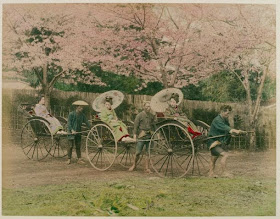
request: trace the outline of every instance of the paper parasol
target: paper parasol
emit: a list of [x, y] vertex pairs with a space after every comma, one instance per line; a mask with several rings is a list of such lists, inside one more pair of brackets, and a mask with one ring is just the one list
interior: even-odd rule
[[114, 109], [118, 107], [122, 102], [124, 98], [124, 97], [123, 93], [117, 90], [110, 90], [112, 91], [108, 91], [100, 95], [94, 100], [92, 104], [92, 108], [97, 112], [101, 112], [102, 108], [104, 108], [105, 101], [106, 97], [111, 97], [112, 99], [112, 109]]
[[164, 111], [168, 108], [168, 104], [167, 101], [169, 101], [173, 93], [177, 93], [179, 96], [179, 102], [176, 104], [178, 105], [182, 102], [183, 96], [183, 95], [182, 91], [176, 88], [168, 88], [163, 90], [162, 90], [153, 96], [151, 100], [151, 109], [156, 112], [166, 112]]
[[88, 106], [89, 104], [84, 101], [80, 100], [73, 102], [72, 105], [83, 106]]

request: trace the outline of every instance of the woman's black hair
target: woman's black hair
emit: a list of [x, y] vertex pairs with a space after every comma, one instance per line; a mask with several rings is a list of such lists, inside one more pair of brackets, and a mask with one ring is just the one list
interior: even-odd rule
[[170, 100], [173, 98], [176, 102], [177, 104], [179, 101], [179, 94], [177, 93], [172, 93], [171, 98], [170, 96]]
[[105, 103], [108, 102], [112, 105], [113, 104], [112, 97], [108, 96], [105, 98]]

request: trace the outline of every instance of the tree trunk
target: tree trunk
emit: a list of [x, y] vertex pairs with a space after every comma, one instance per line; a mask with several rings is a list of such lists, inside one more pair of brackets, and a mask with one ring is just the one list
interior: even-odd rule
[[[250, 119], [250, 130], [248, 131], [253, 131], [253, 133], [250, 133], [249, 140], [249, 149], [250, 151], [254, 151], [256, 148], [256, 134], [257, 122]], [[252, 116], [251, 118], [253, 118]]]
[[48, 110], [50, 106], [50, 91], [48, 82], [47, 77], [47, 65], [44, 65], [43, 68], [43, 73], [42, 88], [43, 93], [45, 97], [45, 105], [47, 108]]
[[[253, 102], [251, 96], [250, 83], [248, 78], [248, 74], [246, 74], [243, 83], [245, 84], [243, 84], [246, 91], [247, 104], [248, 108], [248, 112], [249, 126], [249, 130], [255, 131], [256, 129], [256, 123], [254, 119], [253, 113], [254, 105], [253, 107]], [[249, 141], [249, 150], [253, 151], [255, 149], [256, 141], [256, 137], [254, 133], [253, 132], [250, 136]]]
[[257, 94], [257, 98], [255, 103], [254, 110], [253, 107], [250, 109], [253, 109], [251, 116], [250, 115], [251, 130], [255, 132], [251, 134], [250, 139], [250, 150], [255, 150], [256, 148], [256, 136], [257, 122], [260, 106], [264, 84], [268, 70], [268, 68], [267, 66], [265, 70], [264, 70], [260, 85], [259, 85]]
[[35, 73], [40, 82], [42, 86], [42, 91], [40, 91], [44, 94], [45, 98], [45, 105], [49, 110], [50, 104], [50, 99], [51, 93], [53, 89], [54, 85], [59, 78], [60, 78], [63, 73], [63, 71], [62, 71], [53, 77], [51, 81], [49, 83], [47, 76], [47, 70], [48, 64], [44, 64], [46, 65], [43, 65], [43, 76], [41, 76], [36, 70]]
[[160, 63], [160, 70], [162, 81], [164, 88], [168, 88], [167, 74], [164, 68], [162, 63]]

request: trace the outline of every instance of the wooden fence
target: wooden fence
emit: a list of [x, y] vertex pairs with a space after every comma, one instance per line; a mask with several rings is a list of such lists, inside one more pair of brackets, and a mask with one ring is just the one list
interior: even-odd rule
[[[20, 131], [27, 120], [21, 111], [17, 107], [19, 103], [15, 101], [17, 96], [24, 95], [36, 98], [37, 91], [33, 90], [3, 90], [2, 95], [2, 120], [3, 130], [7, 130], [20, 134]], [[257, 145], [261, 148], [276, 148], [276, 106], [273, 107], [261, 107], [261, 111], [258, 122]], [[194, 115], [197, 109], [198, 110], [218, 112], [221, 105], [226, 104], [224, 103], [219, 103], [204, 101], [183, 100], [182, 105], [184, 110], [191, 119], [202, 119], [200, 118], [195, 118]], [[53, 96], [60, 100], [66, 100], [70, 98], [77, 97], [86, 101], [92, 105], [93, 100], [100, 94], [81, 92], [72, 92], [54, 91]], [[248, 115], [246, 104], [234, 103], [227, 103], [227, 104], [232, 106], [234, 113], [238, 115], [243, 122], [242, 128], [250, 131], [250, 128], [246, 122]], [[143, 102], [151, 99], [151, 96], [145, 95], [125, 95], [125, 101], [129, 104], [133, 105], [136, 109], [141, 109], [143, 106]], [[232, 141], [232, 147], [236, 149], [246, 149], [249, 145], [249, 137], [235, 137]], [[53, 115], [58, 116], [67, 117], [71, 109], [68, 107], [61, 105], [54, 105], [50, 110]], [[134, 120], [130, 112], [122, 112], [123, 115], [118, 115], [125, 120]], [[88, 114], [89, 120], [94, 116], [93, 111]], [[234, 124], [234, 120], [232, 116], [229, 123]], [[206, 120], [210, 121], [214, 118], [206, 118]]]

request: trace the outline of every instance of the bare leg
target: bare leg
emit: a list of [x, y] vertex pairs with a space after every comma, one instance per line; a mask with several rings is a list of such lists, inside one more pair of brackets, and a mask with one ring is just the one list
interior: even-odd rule
[[140, 157], [140, 154], [136, 154], [135, 157], [133, 165], [129, 168], [129, 171], [132, 171], [136, 169], [137, 163]]
[[226, 167], [226, 161], [229, 155], [227, 152], [222, 152], [220, 155], [222, 156], [221, 160], [222, 174], [224, 176], [229, 177], [233, 176], [231, 174], [227, 172]]
[[218, 156], [211, 156], [211, 159], [209, 173], [209, 177], [215, 177], [214, 171], [215, 167], [215, 164], [218, 158]]
[[145, 160], [146, 158], [145, 163], [145, 171], [148, 173], [152, 173], [152, 172], [149, 168], [149, 158], [146, 152], [145, 156]]

